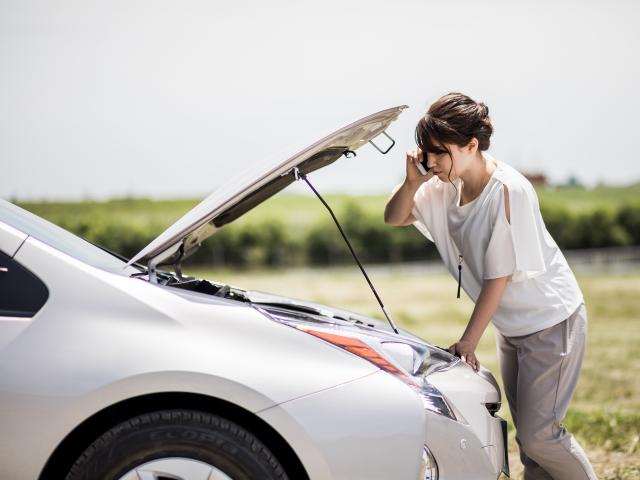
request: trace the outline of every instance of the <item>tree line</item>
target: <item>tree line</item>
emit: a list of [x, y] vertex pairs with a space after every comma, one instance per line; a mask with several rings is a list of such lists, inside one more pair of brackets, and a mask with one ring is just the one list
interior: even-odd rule
[[[296, 227], [272, 219], [256, 223], [241, 223], [226, 226], [204, 242], [188, 263], [214, 267], [224, 267], [326, 265], [350, 262], [352, 257], [328, 213], [324, 218], [318, 220], [303, 232], [292, 230]], [[614, 209], [597, 209], [587, 212], [573, 212], [559, 206], [549, 207], [543, 204], [541, 208], [543, 217], [550, 233], [562, 249], [577, 249], [640, 245], [640, 205], [624, 205]], [[429, 260], [439, 258], [435, 245], [420, 234], [413, 226], [394, 227], [383, 224], [382, 213], [374, 214], [366, 211], [355, 202], [349, 201], [337, 215], [355, 250], [365, 263], [383, 263]], [[91, 217], [63, 216], [56, 220], [61, 226], [91, 241], [129, 258], [146, 246], [165, 227], [158, 225], [151, 227], [102, 219], [97, 215]]]

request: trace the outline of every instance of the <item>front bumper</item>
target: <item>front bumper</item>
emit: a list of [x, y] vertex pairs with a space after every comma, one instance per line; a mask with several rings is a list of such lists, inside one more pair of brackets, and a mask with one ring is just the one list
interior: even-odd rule
[[488, 407], [500, 401], [500, 394], [496, 384], [479, 375], [465, 364], [459, 364], [450, 369], [432, 374], [428, 380], [445, 395], [456, 415], [457, 421], [427, 411], [427, 445], [434, 455], [439, 467], [439, 480], [452, 480], [473, 478], [478, 480], [498, 478], [503, 472], [508, 475], [507, 440], [507, 428], [506, 421], [495, 414], [494, 409]]
[[503, 423], [506, 432], [506, 422], [499, 417], [492, 417], [488, 420], [491, 436], [495, 439], [486, 444], [479, 439], [475, 431], [470, 425], [454, 421], [438, 415], [427, 413], [427, 422], [426, 426], [427, 438], [427, 445], [437, 461], [439, 472], [439, 480], [467, 480], [471, 478], [478, 480], [497, 479], [504, 470], [508, 471], [508, 462], [506, 454], [506, 439], [503, 434]]
[[[379, 480], [411, 480], [433, 478], [441, 480], [496, 479], [508, 468], [506, 453], [506, 421], [492, 414], [481, 403], [473, 403], [475, 418], [454, 420], [424, 409], [423, 403], [412, 389], [392, 375], [379, 371], [356, 380], [286, 402], [256, 413], [283, 436], [296, 453], [311, 479]], [[438, 477], [424, 476], [424, 446], [432, 453], [438, 472]]]
[[385, 372], [379, 371], [362, 378], [313, 394], [289, 401], [262, 411], [257, 414], [282, 435], [297, 454], [311, 479], [354, 480], [417, 480], [420, 471], [422, 454], [425, 441], [425, 413], [422, 402], [413, 390], [400, 380]]

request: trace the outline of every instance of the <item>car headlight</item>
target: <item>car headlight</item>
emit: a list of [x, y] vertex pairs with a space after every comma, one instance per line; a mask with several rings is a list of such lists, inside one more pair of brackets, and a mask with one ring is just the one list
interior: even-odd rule
[[[295, 325], [298, 329], [315, 336], [362, 358], [372, 363], [381, 369], [395, 376], [403, 381], [418, 393], [426, 410], [445, 416], [453, 420], [457, 420], [456, 415], [444, 396], [436, 387], [429, 383], [426, 377], [431, 373], [451, 365], [457, 360], [447, 353], [427, 346], [394, 341], [375, 342], [385, 355], [381, 354], [378, 350], [360, 338], [348, 336], [300, 325]], [[375, 339], [371, 338], [374, 344]]]
[[380, 345], [383, 349], [385, 353], [392, 357], [397, 363], [414, 376], [426, 376], [439, 370], [447, 367], [457, 360], [450, 354], [439, 349], [417, 344], [409, 344], [404, 342], [390, 341], [382, 341]]

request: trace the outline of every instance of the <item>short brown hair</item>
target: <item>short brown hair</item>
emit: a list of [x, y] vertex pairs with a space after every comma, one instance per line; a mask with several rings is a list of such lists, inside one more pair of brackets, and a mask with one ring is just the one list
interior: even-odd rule
[[427, 112], [418, 123], [415, 130], [416, 142], [423, 152], [442, 153], [442, 148], [438, 148], [434, 143], [451, 143], [461, 147], [467, 145], [473, 137], [478, 140], [479, 150], [483, 151], [488, 149], [490, 145], [490, 137], [493, 130], [488, 108], [483, 102], [478, 103], [462, 93], [452, 92], [440, 98], [432, 104]]

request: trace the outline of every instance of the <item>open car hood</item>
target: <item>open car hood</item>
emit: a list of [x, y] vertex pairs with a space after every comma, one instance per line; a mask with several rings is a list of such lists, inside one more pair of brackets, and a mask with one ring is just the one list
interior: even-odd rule
[[129, 261], [128, 265], [141, 261], [147, 261], [151, 264], [158, 265], [175, 256], [185, 257], [194, 251], [203, 241], [225, 225], [231, 222], [283, 189], [296, 180], [294, 169], [297, 168], [300, 174], [307, 174], [332, 163], [348, 151], [354, 151], [380, 134], [392, 123], [407, 106], [397, 106], [367, 116], [333, 132], [307, 147], [284, 156], [284, 160], [269, 163], [260, 167], [256, 167], [226, 184], [211, 194], [163, 232]]

